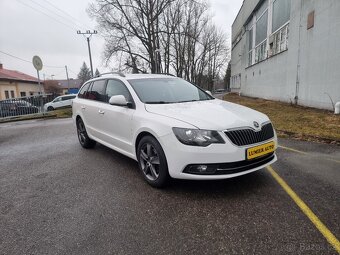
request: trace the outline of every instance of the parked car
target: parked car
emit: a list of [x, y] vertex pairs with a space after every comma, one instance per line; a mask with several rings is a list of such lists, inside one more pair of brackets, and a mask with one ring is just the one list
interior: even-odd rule
[[73, 118], [76, 124], [79, 141], [83, 148], [92, 148], [98, 142], [137, 161], [142, 175], [149, 184], [156, 187], [162, 187], [171, 178], [201, 180], [213, 180], [234, 177], [250, 173], [263, 168], [276, 161], [277, 138], [272, 124], [266, 115], [246, 107], [232, 103], [216, 99], [198, 87], [180, 78], [165, 75], [145, 74], [112, 74], [99, 77], [86, 82], [81, 88], [77, 96], [73, 101]]
[[39, 108], [26, 101], [22, 100], [14, 100], [8, 99], [10, 100], [5, 100], [0, 102], [0, 116], [2, 117], [15, 116], [30, 114], [37, 113], [39, 112]]
[[61, 108], [71, 107], [72, 105], [72, 101], [76, 96], [76, 94], [68, 94], [70, 95], [65, 95], [56, 97], [53, 101], [50, 102], [45, 104], [44, 106], [44, 110], [47, 111], [52, 111], [56, 109]]

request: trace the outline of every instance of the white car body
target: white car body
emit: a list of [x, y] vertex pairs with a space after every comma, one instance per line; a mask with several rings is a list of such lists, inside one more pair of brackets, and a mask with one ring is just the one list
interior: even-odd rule
[[56, 97], [53, 101], [50, 102], [45, 104], [44, 106], [44, 110], [46, 111], [50, 109], [56, 109], [60, 108], [71, 107], [72, 105], [72, 101], [76, 96], [76, 94], [67, 94], [69, 95], [64, 95]]
[[[264, 114], [243, 106], [217, 99], [202, 101], [166, 104], [145, 104], [139, 98], [129, 81], [134, 79], [175, 78], [167, 75], [154, 75], [131, 74], [124, 77], [113, 75], [93, 79], [92, 81], [104, 79], [113, 79], [120, 80], [128, 89], [135, 103], [135, 109], [110, 104], [77, 97], [73, 100], [73, 119], [81, 118], [85, 125], [88, 136], [92, 139], [135, 160], [139, 160], [136, 153], [137, 142], [142, 134], [150, 134], [155, 137], [162, 147], [166, 156], [169, 175], [173, 178], [203, 180], [223, 179], [243, 175], [266, 167], [276, 161], [275, 149], [277, 148], [277, 138], [274, 129], [272, 138], [260, 142], [242, 146], [235, 145], [224, 132], [229, 130], [245, 128], [260, 132], [262, 124], [270, 123], [269, 118]], [[263, 163], [251, 165], [245, 170], [239, 172], [235, 171], [231, 173], [224, 172], [212, 174], [195, 174], [184, 172], [185, 168], [192, 164], [207, 165], [212, 164], [221, 165], [236, 162], [243, 162], [247, 165], [246, 149], [271, 142], [275, 144], [271, 157]], [[224, 140], [224, 144], [211, 144], [205, 147], [185, 145], [179, 141], [173, 131], [174, 127], [193, 129], [216, 130]], [[260, 123], [260, 127], [254, 128], [254, 122]]]

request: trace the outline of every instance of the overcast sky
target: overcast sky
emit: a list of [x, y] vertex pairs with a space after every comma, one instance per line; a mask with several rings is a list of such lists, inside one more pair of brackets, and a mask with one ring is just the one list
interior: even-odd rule
[[[94, 1], [76, 0], [60, 0], [56, 1], [50, 0], [0, 0], [0, 61], [6, 69], [17, 70], [32, 75], [36, 76], [36, 72], [31, 63], [32, 57], [36, 55], [40, 56], [43, 62], [44, 66], [41, 72], [41, 78], [45, 77], [49, 80], [53, 74], [55, 79], [65, 79], [66, 77], [64, 65], [68, 66], [70, 79], [76, 77], [84, 60], [89, 66], [89, 60], [86, 40], [83, 36], [75, 34], [77, 30], [94, 29], [96, 26], [96, 22], [88, 17], [86, 10], [89, 4]], [[210, 0], [211, 10], [214, 15], [214, 22], [224, 30], [226, 31], [229, 37], [228, 42], [230, 44], [231, 30], [231, 26], [243, 1], [244, 0]], [[103, 40], [98, 34], [92, 37], [91, 42], [93, 65], [94, 71], [97, 67], [100, 72], [107, 71], [102, 60], [101, 55], [103, 47]], [[24, 61], [5, 55], [3, 52], [13, 55], [29, 62]]]

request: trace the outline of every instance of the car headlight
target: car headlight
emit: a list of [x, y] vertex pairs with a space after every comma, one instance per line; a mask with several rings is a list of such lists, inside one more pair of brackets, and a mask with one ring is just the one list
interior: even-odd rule
[[173, 131], [178, 140], [182, 143], [187, 145], [196, 146], [207, 146], [213, 143], [225, 143], [223, 139], [219, 134], [217, 131], [206, 130], [196, 129], [191, 129], [172, 127]]

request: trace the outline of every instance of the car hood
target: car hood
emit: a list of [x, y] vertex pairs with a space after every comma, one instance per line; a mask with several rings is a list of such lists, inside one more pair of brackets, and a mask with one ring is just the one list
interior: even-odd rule
[[254, 120], [260, 124], [269, 120], [267, 116], [264, 114], [246, 107], [236, 104], [216, 99], [213, 100], [168, 104], [145, 104], [145, 108], [148, 112], [176, 119], [190, 124], [200, 129], [217, 130], [222, 130], [239, 127], [249, 126], [254, 128]]

